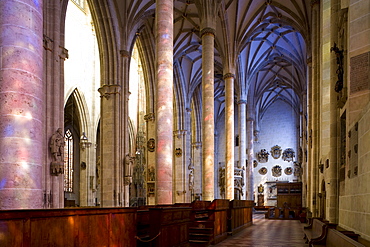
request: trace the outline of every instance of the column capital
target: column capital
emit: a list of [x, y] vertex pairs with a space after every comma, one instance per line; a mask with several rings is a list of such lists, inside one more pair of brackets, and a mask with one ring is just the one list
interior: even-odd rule
[[235, 79], [235, 74], [231, 73], [226, 73], [223, 77], [224, 81], [225, 80], [229, 78], [231, 78]]
[[173, 131], [174, 136], [178, 138], [179, 139], [187, 133], [187, 131], [185, 130], [175, 130], [177, 131]]
[[120, 94], [121, 88], [121, 86], [117, 84], [113, 85], [104, 85], [100, 88], [98, 90], [101, 95], [101, 97], [104, 97], [108, 100], [112, 94]]
[[130, 52], [126, 50], [120, 50], [120, 53], [121, 57], [125, 57], [126, 58], [130, 57]]
[[236, 103], [240, 105], [243, 104], [247, 104], [247, 101], [245, 100], [240, 100]]
[[193, 145], [192, 146], [196, 148], [197, 150], [202, 146], [202, 142], [195, 142], [191, 144]]
[[215, 36], [216, 31], [215, 30], [214, 28], [206, 27], [207, 28], [203, 28], [201, 31], [201, 37], [204, 35], [210, 35]]
[[155, 116], [154, 113], [149, 113], [144, 116], [144, 120], [147, 122], [150, 121], [154, 121], [155, 120]]

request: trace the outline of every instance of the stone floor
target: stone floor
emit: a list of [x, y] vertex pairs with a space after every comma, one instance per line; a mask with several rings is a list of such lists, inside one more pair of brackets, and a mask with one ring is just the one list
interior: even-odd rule
[[303, 238], [303, 224], [296, 220], [270, 220], [264, 219], [264, 213], [253, 214], [253, 225], [234, 235], [229, 237], [225, 240], [214, 246], [221, 247], [308, 247]]

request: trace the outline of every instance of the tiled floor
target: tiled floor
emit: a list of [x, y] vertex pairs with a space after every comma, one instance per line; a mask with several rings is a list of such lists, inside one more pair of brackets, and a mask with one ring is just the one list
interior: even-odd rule
[[214, 246], [221, 247], [308, 247], [303, 238], [303, 224], [296, 220], [270, 220], [264, 219], [264, 214], [258, 213], [260, 214], [254, 214], [253, 219], [253, 225], [232, 236], [230, 236], [225, 240]]

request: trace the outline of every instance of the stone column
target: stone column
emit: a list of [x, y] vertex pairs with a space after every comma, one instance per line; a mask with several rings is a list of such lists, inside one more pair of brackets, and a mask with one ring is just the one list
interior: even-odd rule
[[157, 181], [156, 204], [172, 204], [173, 202], [172, 188], [173, 152], [173, 0], [158, 0], [156, 3], [156, 25], [157, 29], [156, 38], [156, 56], [157, 77], [156, 112], [157, 125], [156, 129], [157, 133], [156, 148]]
[[320, 119], [319, 115], [320, 111], [320, 48], [320, 1], [315, 1], [312, 5], [312, 47], [312, 63], [310, 65], [309, 69], [311, 76], [308, 77], [308, 105], [309, 103], [308, 110], [308, 156], [307, 169], [303, 171], [307, 173], [308, 194], [307, 194], [308, 202], [306, 206], [310, 209], [313, 217], [318, 217], [317, 199], [318, 187], [319, 182], [318, 175], [318, 168], [320, 153], [319, 151], [320, 147], [319, 133]]
[[[246, 143], [247, 143], [246, 136], [246, 100], [239, 100], [238, 104], [239, 112], [239, 157], [240, 167], [242, 168], [244, 167], [245, 172], [248, 167], [246, 163], [246, 152], [247, 148]], [[241, 199], [245, 200], [247, 195], [246, 190], [247, 189], [243, 189], [243, 198]], [[244, 174], [244, 182], [245, 188], [247, 183], [246, 177], [246, 174]]]
[[225, 119], [226, 141], [226, 155], [225, 153], [226, 161], [225, 167], [226, 169], [226, 199], [233, 200], [234, 198], [234, 139], [234, 79], [234, 75], [230, 73], [224, 74], [225, 88]]
[[120, 163], [118, 158], [119, 152], [119, 141], [117, 137], [119, 134], [119, 112], [121, 85], [103, 85], [99, 90], [101, 97], [101, 128], [100, 126], [101, 136], [101, 206], [106, 207], [118, 206], [118, 197], [117, 195], [118, 191], [117, 184], [118, 184], [119, 168]]
[[0, 0], [0, 27], [1, 31], [0, 44], [1, 58], [0, 69], [0, 98], [1, 102], [0, 113], [1, 120], [0, 129], [0, 154], [1, 158], [0, 165], [0, 209], [42, 208], [42, 177], [43, 155], [49, 148], [43, 143], [44, 137], [44, 124], [43, 120], [44, 110], [43, 57], [42, 36], [43, 24], [43, 1], [22, 1]]
[[[336, 62], [336, 56], [335, 52], [331, 52], [330, 60], [330, 130], [330, 142], [329, 165], [326, 172], [325, 177], [326, 186], [327, 190], [327, 212], [326, 217], [330, 222], [334, 223], [338, 223], [339, 208], [338, 207], [339, 194], [338, 187], [338, 139], [340, 139], [339, 130], [338, 132], [337, 123], [341, 121], [338, 117], [337, 98], [338, 94], [335, 90], [335, 86], [337, 81], [337, 76], [336, 71], [338, 66]], [[338, 17], [340, 9], [340, 2], [333, 1], [331, 8], [331, 18], [330, 22], [331, 28], [331, 42], [333, 46], [334, 42], [338, 44]]]
[[215, 128], [214, 123], [214, 40], [215, 30], [212, 28], [203, 28], [201, 32], [202, 42], [202, 120], [203, 118], [202, 127], [202, 140], [203, 162], [203, 200], [210, 201], [214, 200], [214, 132]]
[[246, 181], [247, 179], [246, 186], [246, 199], [249, 200], [254, 200], [254, 184], [253, 173], [254, 145], [254, 119], [255, 115], [253, 105], [249, 102], [247, 108], [247, 113], [248, 117], [247, 120], [247, 132], [247, 156], [248, 162], [246, 170]]
[[0, 154], [1, 158], [0, 165], [0, 209], [42, 208], [42, 176], [43, 154], [48, 152], [48, 146], [43, 144], [44, 137], [43, 133], [44, 129], [44, 95], [43, 70], [43, 1], [24, 1], [0, 0], [0, 25], [1, 29], [0, 46], [1, 53], [0, 58], [0, 99], [2, 104], [0, 108]]

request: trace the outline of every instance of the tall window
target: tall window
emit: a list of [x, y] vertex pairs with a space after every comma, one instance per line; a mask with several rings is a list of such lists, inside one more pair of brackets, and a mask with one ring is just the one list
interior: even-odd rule
[[64, 191], [67, 192], [73, 192], [73, 138], [72, 133], [69, 128], [65, 133], [65, 137], [64, 158]]

